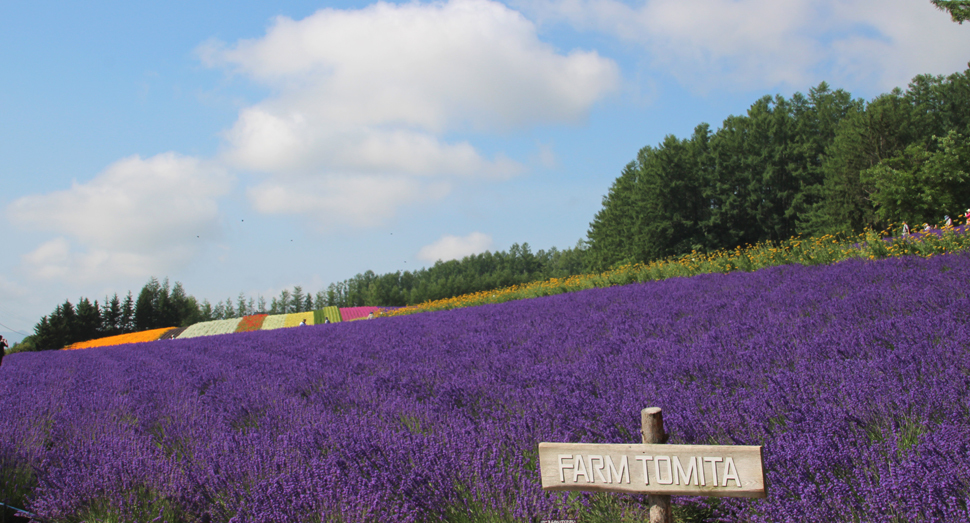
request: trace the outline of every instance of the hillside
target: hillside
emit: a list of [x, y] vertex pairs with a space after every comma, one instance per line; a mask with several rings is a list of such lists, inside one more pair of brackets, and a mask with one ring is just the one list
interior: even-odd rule
[[695, 520], [831, 522], [832, 516], [863, 521], [966, 521], [970, 428], [970, 255], [858, 260], [813, 267], [797, 265], [604, 288], [499, 304], [347, 324], [336, 330], [320, 326], [67, 351], [13, 354], [0, 367], [0, 454], [3, 482], [23, 487], [10, 498], [54, 522], [117, 516], [129, 520], [195, 521], [206, 512], [216, 521], [482, 521], [519, 521], [574, 517], [584, 521], [642, 521], [641, 498], [542, 492], [536, 467], [536, 446], [539, 441], [637, 442], [640, 408], [662, 406], [672, 443], [764, 444], [769, 497], [764, 500], [675, 499], [680, 517]]

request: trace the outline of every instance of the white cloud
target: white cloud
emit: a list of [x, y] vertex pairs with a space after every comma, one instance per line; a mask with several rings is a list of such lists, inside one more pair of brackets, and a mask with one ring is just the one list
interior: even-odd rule
[[[269, 180], [249, 191], [256, 208], [268, 212], [306, 208], [318, 212], [342, 212], [346, 206], [373, 207], [368, 201], [349, 201], [361, 196], [357, 188], [380, 176], [408, 189], [384, 201], [386, 216], [424, 192], [415, 188], [432, 183], [441, 188], [465, 178], [505, 179], [525, 171], [523, 165], [500, 154], [488, 159], [467, 140], [454, 140], [452, 132], [491, 133], [541, 124], [582, 122], [593, 104], [618, 87], [620, 73], [615, 63], [592, 52], [576, 50], [563, 54], [538, 39], [534, 23], [500, 3], [487, 0], [452, 0], [447, 2], [394, 4], [380, 2], [359, 10], [323, 9], [300, 21], [279, 16], [263, 37], [228, 45], [213, 41], [198, 48], [201, 59], [209, 66], [227, 68], [277, 90], [275, 96], [242, 110], [235, 125], [225, 133], [225, 159], [234, 166], [267, 174]], [[304, 205], [278, 205], [282, 188], [300, 186]], [[448, 182], [420, 181], [431, 176]], [[276, 196], [260, 192], [275, 187]]]
[[216, 198], [229, 191], [231, 179], [223, 169], [201, 160], [172, 153], [165, 153], [146, 159], [134, 156], [115, 162], [89, 182], [73, 184], [70, 189], [42, 195], [27, 196], [14, 201], [7, 209], [8, 219], [28, 229], [55, 233], [56, 237], [23, 257], [24, 268], [31, 274], [40, 279], [106, 280], [118, 274], [141, 277], [167, 272], [168, 268], [189, 260], [204, 238], [208, 240], [219, 235], [221, 230]]
[[565, 22], [581, 30], [604, 32], [644, 46], [654, 65], [670, 73], [695, 90], [767, 88], [782, 84], [805, 90], [806, 84], [825, 79], [837, 85], [856, 85], [878, 92], [905, 85], [915, 74], [943, 74], [963, 69], [970, 58], [970, 33], [925, 1], [901, 0], [792, 0], [780, 3], [774, 0], [649, 0], [632, 5], [614, 0], [523, 0], [527, 9], [546, 22]]
[[299, 214], [308, 216], [312, 220], [310, 229], [327, 230], [345, 224], [363, 227], [380, 225], [393, 216], [396, 209], [403, 205], [438, 200], [448, 193], [449, 187], [446, 182], [427, 182], [409, 177], [397, 175], [341, 175], [328, 175], [296, 180], [269, 181], [250, 188], [247, 193], [254, 207], [260, 212], [268, 214]]
[[474, 232], [464, 237], [445, 235], [435, 242], [420, 249], [417, 258], [423, 261], [431, 262], [452, 260], [483, 252], [489, 249], [493, 244], [491, 236], [478, 232]]

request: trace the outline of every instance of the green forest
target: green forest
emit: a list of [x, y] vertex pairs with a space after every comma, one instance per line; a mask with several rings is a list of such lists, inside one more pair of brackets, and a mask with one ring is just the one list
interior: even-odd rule
[[652, 261], [695, 251], [705, 252], [762, 242], [781, 242], [792, 237], [859, 232], [867, 228], [881, 230], [906, 222], [912, 226], [939, 223], [946, 214], [956, 219], [970, 203], [970, 69], [946, 77], [925, 75], [914, 78], [905, 91], [897, 89], [866, 102], [823, 82], [805, 94], [764, 96], [752, 104], [745, 115], [728, 116], [717, 130], [702, 122], [688, 139], [669, 135], [659, 145], [643, 147], [610, 187], [585, 236], [573, 248], [532, 251], [528, 243], [514, 244], [508, 251], [486, 252], [412, 271], [401, 271], [379, 275], [369, 270], [313, 293], [298, 286], [269, 299], [242, 295], [212, 304], [189, 296], [181, 284], [152, 278], [137, 295], [105, 297], [102, 303], [81, 298], [76, 305], [67, 300], [38, 322], [33, 333], [13, 350], [59, 349], [71, 343], [116, 334], [261, 313], [275, 314], [320, 309], [326, 306], [402, 306], [535, 281], [605, 270], [626, 263]]
[[602, 270], [620, 263], [655, 260], [696, 250], [703, 252], [766, 241], [780, 241], [796, 235], [809, 236], [883, 229], [894, 224], [940, 223], [945, 215], [956, 217], [970, 205], [970, 70], [947, 77], [917, 76], [905, 91], [898, 89], [866, 102], [823, 84], [792, 97], [766, 96], [753, 103], [745, 115], [729, 116], [715, 132], [706, 124], [699, 124], [689, 138], [666, 137], [660, 145], [644, 147], [614, 182], [589, 228], [585, 261], [589, 270]]

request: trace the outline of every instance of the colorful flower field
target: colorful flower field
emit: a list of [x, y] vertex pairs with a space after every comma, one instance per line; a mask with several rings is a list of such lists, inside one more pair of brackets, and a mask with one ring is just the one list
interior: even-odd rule
[[198, 521], [207, 513], [215, 522], [372, 522], [477, 521], [518, 522], [573, 518], [583, 521], [645, 521], [643, 496], [542, 492], [536, 458], [538, 442], [638, 443], [640, 409], [661, 406], [672, 443], [764, 445], [767, 499], [674, 498], [675, 514], [697, 521], [768, 522], [966, 522], [970, 517], [970, 255], [954, 254], [808, 266], [796, 265], [596, 289], [501, 304], [347, 324], [341, 328], [286, 329], [92, 349], [12, 354], [0, 366], [0, 483], [13, 503], [49, 521]]
[[83, 342], [78, 342], [65, 347], [66, 350], [81, 349], [106, 346], [154, 341], [158, 340], [168, 332], [174, 329], [173, 327], [167, 327], [158, 329], [118, 335], [91, 340]]

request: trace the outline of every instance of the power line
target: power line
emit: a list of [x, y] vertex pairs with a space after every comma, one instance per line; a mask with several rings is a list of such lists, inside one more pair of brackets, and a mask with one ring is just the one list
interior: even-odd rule
[[29, 334], [24, 333], [20, 331], [13, 329], [7, 326], [0, 322], [0, 326], [4, 327], [9, 330], [8, 331], [23, 335], [24, 336], [29, 336]]

